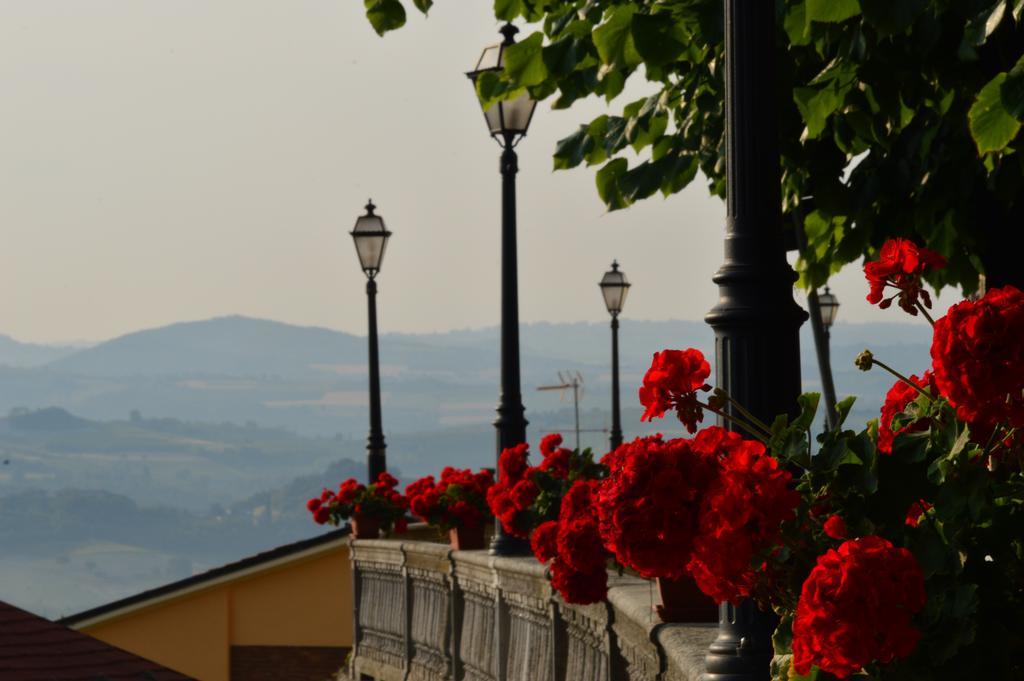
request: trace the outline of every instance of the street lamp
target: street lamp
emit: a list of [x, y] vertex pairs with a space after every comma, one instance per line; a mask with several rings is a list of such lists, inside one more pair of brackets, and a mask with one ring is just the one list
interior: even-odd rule
[[386, 470], [386, 445], [382, 429], [379, 363], [376, 308], [377, 285], [375, 279], [380, 270], [382, 261], [391, 232], [386, 228], [383, 219], [374, 213], [376, 207], [370, 199], [365, 207], [367, 212], [358, 218], [351, 233], [362, 269], [367, 277], [369, 366], [370, 424], [367, 448], [368, 452], [368, 483], [374, 482], [380, 474]]
[[612, 426], [610, 438], [610, 448], [612, 452], [620, 446], [623, 440], [621, 425], [619, 391], [618, 315], [622, 310], [630, 285], [624, 273], [620, 271], [617, 261], [613, 261], [610, 270], [604, 274], [599, 284], [607, 309], [611, 316], [612, 350]]
[[[482, 109], [490, 133], [502, 147], [500, 170], [502, 177], [501, 297], [502, 302], [501, 323], [501, 389], [496, 421], [498, 457], [503, 449], [526, 441], [526, 422], [522, 401], [521, 388], [517, 286], [516, 210], [515, 177], [518, 170], [515, 146], [526, 134], [537, 102], [525, 91], [512, 100], [498, 102]], [[481, 75], [489, 72], [496, 73], [504, 69], [505, 50], [514, 43], [514, 36], [519, 30], [507, 23], [501, 30], [504, 40], [500, 43], [485, 48], [474, 69], [466, 74], [475, 84]], [[494, 555], [525, 555], [530, 551], [527, 543], [504, 533], [498, 520], [490, 551]]]
[[827, 335], [828, 335], [837, 315], [839, 304], [837, 297], [831, 293], [827, 285], [823, 294], [819, 294], [818, 298], [822, 321]]
[[824, 293], [819, 294], [813, 289], [808, 296], [812, 315], [816, 312], [820, 320], [820, 325], [814, 325], [812, 316], [812, 323], [818, 357], [818, 361], [825, 401], [825, 407], [826, 429], [831, 430], [837, 427], [838, 418], [836, 410], [836, 395], [830, 357], [830, 330], [835, 320], [840, 305], [837, 298], [826, 285]]

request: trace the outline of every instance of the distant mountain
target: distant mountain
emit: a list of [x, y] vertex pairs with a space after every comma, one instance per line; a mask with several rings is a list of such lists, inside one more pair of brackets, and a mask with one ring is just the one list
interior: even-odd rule
[[[244, 423], [248, 421], [318, 435], [343, 434], [362, 437], [366, 424], [366, 338], [317, 327], [303, 327], [243, 317], [222, 317], [137, 332], [55, 359], [44, 366], [32, 368], [0, 368], [0, 415], [15, 407], [61, 406], [86, 419], [125, 419], [130, 411], [196, 421]], [[422, 335], [384, 334], [381, 339], [385, 432], [413, 434], [465, 426], [489, 432], [499, 385], [499, 329], [492, 327]], [[555, 393], [536, 393], [536, 387], [555, 381], [559, 370], [579, 371], [585, 379], [584, 408], [608, 410], [610, 334], [607, 323], [525, 324], [521, 330], [523, 391], [528, 413], [555, 411], [568, 405]], [[862, 396], [855, 417], [866, 417], [876, 409], [891, 382], [880, 372], [861, 373], [852, 366], [853, 357], [867, 346], [894, 365], [916, 373], [928, 366], [928, 327], [922, 324], [839, 324], [832, 330], [832, 357], [838, 393]], [[700, 321], [638, 321], [625, 318], [620, 333], [623, 404], [627, 407], [653, 353], [667, 347], [697, 347], [712, 355], [714, 333]], [[809, 325], [801, 330], [804, 386], [816, 390], [820, 381]]]
[[0, 366], [19, 367], [23, 368], [40, 366], [77, 352], [79, 348], [68, 346], [55, 346], [25, 343], [20, 342], [8, 336], [0, 334]]

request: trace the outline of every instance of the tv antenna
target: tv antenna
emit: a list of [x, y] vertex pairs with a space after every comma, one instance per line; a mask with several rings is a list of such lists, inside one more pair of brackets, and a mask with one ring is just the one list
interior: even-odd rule
[[561, 391], [560, 400], [564, 400], [567, 390], [571, 389], [573, 392], [573, 396], [575, 420], [575, 441], [576, 449], [580, 451], [580, 433], [579, 402], [583, 396], [583, 378], [578, 371], [558, 371], [558, 376], [559, 384], [555, 385], [541, 386], [536, 389], [539, 391], [551, 391], [556, 390]]

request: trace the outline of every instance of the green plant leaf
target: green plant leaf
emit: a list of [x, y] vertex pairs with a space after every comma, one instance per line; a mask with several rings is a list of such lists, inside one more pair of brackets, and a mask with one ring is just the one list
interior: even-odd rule
[[610, 211], [623, 208], [628, 205], [624, 200], [618, 185], [619, 178], [627, 171], [628, 165], [627, 160], [620, 158], [615, 158], [606, 163], [596, 174], [596, 182], [598, 193]]
[[904, 32], [909, 28], [928, 5], [928, 0], [860, 0], [864, 17], [883, 37]]
[[578, 166], [584, 159], [589, 150], [593, 145], [593, 139], [589, 136], [587, 126], [581, 126], [578, 131], [558, 141], [554, 155], [554, 170], [566, 169]]
[[634, 14], [632, 18], [632, 38], [637, 51], [647, 65], [661, 65], [677, 61], [687, 50], [687, 36], [681, 25], [677, 22], [673, 15], [667, 12], [661, 12], [656, 14]]
[[994, 32], [1005, 16], [1006, 0], [999, 0], [981, 12], [969, 21], [964, 30], [963, 43], [971, 48], [983, 45]]
[[1000, 97], [1004, 107], [1008, 113], [1019, 120], [1024, 119], [1024, 56], [1022, 56], [1013, 68], [1008, 72], [1007, 77], [1000, 88]]
[[636, 6], [631, 3], [616, 7], [606, 21], [596, 28], [593, 33], [593, 41], [603, 64], [610, 65], [624, 65], [628, 67], [634, 67], [640, 64], [642, 60], [635, 47], [632, 34], [632, 19], [637, 10]]
[[378, 35], [383, 36], [386, 32], [400, 28], [406, 23], [406, 14], [403, 4], [398, 0], [364, 0], [367, 18]]
[[420, 10], [423, 14], [427, 14], [429, 10], [433, 4], [433, 0], [413, 0], [413, 3], [416, 8]]
[[500, 20], [509, 22], [524, 13], [525, 9], [524, 0], [494, 0], [493, 8], [495, 17]]
[[841, 103], [841, 99], [831, 84], [823, 87], [799, 87], [794, 89], [793, 94], [794, 100], [807, 127], [807, 138], [812, 139], [819, 137], [825, 128], [828, 118], [837, 110]]
[[858, 0], [806, 0], [805, 13], [805, 19], [808, 25], [812, 22], [833, 23], [844, 21], [861, 13], [861, 7]]
[[518, 86], [531, 86], [540, 84], [547, 78], [548, 72], [543, 57], [543, 35], [539, 32], [534, 32], [525, 39], [507, 48], [505, 52], [505, 63], [504, 72], [507, 78], [514, 84]]
[[1004, 72], [997, 75], [979, 92], [968, 114], [970, 131], [976, 144], [979, 155], [991, 152], [1002, 151], [1015, 138], [1022, 124], [1004, 105], [1002, 97], [1002, 87], [1009, 74]]

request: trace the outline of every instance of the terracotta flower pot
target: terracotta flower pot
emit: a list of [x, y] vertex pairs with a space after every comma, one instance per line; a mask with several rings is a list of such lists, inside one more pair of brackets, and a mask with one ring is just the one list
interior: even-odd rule
[[664, 622], [706, 623], [718, 621], [718, 604], [701, 592], [691, 577], [687, 576], [679, 579], [668, 579], [660, 578], [656, 579], [661, 597], [662, 603], [656, 606], [658, 616]]
[[381, 523], [379, 519], [375, 517], [361, 514], [355, 514], [350, 518], [351, 532], [352, 536], [356, 539], [377, 539], [380, 533]]
[[452, 528], [449, 532], [449, 537], [450, 545], [453, 550], [480, 550], [484, 548], [484, 528], [482, 523], [473, 529], [461, 527], [457, 528]]

